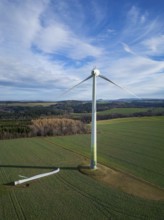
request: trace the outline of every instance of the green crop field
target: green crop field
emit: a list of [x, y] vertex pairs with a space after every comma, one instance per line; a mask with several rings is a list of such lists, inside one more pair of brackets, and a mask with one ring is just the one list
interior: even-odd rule
[[[102, 111], [97, 112], [98, 115], [103, 115], [116, 114], [120, 114], [125, 115], [125, 116], [130, 114], [139, 113], [150, 112], [155, 114], [159, 113], [163, 113], [164, 112], [164, 108], [162, 107], [156, 107], [152, 108], [150, 107], [144, 108], [146, 107], [140, 108], [141, 107], [133, 108], [130, 107], [126, 108], [113, 108], [108, 110]], [[87, 115], [91, 115], [91, 113], [72, 113], [72, 116], [80, 117], [81, 116]]]
[[[160, 186], [164, 187], [164, 159], [164, 141], [163, 137], [164, 125], [164, 116], [160, 117], [150, 117], [136, 118], [116, 119], [98, 122], [98, 161], [108, 166], [117, 168], [122, 170], [122, 169], [145, 179], [151, 182]], [[88, 143], [90, 143], [90, 136], [83, 137], [83, 136], [69, 136], [65, 137], [51, 138], [48, 139], [54, 142], [54, 143], [58, 143], [64, 146], [66, 141], [68, 148], [78, 152], [88, 157], [89, 157], [90, 153], [90, 149], [88, 147]]]
[[[75, 136], [70, 136], [46, 138], [29, 138], [9, 140], [0, 140], [0, 219], [6, 220], [11, 219], [36, 219], [40, 220], [45, 219], [114, 219], [164, 220], [164, 202], [148, 200], [133, 196], [112, 187], [79, 172], [77, 166], [89, 158], [90, 154], [90, 135], [77, 135]], [[135, 118], [117, 119], [98, 122], [98, 162], [110, 167], [116, 168], [132, 174], [149, 182], [159, 187], [164, 187], [164, 164], [163, 160], [164, 156], [164, 141], [163, 137], [164, 123], [164, 117], [145, 117], [141, 118]], [[31, 182], [29, 187], [21, 186], [15, 187], [9, 184], [14, 181], [20, 179], [19, 174], [28, 177], [38, 174], [51, 171], [54, 167], [61, 167], [60, 173], [35, 181]]]
[[138, 113], [143, 112], [151, 111], [155, 113], [162, 112], [164, 112], [164, 108], [160, 107], [155, 107], [157, 108], [115, 108], [108, 110], [100, 112], [97, 113], [100, 114], [110, 114], [114, 113], [127, 115], [128, 114]]

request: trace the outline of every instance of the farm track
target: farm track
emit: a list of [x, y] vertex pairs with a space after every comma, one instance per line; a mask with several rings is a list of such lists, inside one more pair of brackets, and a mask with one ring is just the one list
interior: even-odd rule
[[[109, 212], [110, 211], [106, 209], [106, 206], [105, 209], [106, 212], [104, 212], [101, 208], [100, 210], [99, 204], [101, 205], [101, 203], [100, 203], [98, 204], [95, 198], [92, 196], [79, 189], [78, 188], [78, 187], [70, 183], [69, 181], [62, 177], [63, 176], [59, 174], [57, 177], [63, 184], [68, 186], [68, 188], [70, 188], [78, 194], [82, 195], [81, 196], [86, 198], [90, 200], [101, 213], [108, 219], [109, 219], [109, 213], [111, 218], [111, 212]], [[108, 216], [107, 214], [108, 213]]]
[[[15, 194], [14, 190], [12, 190], [10, 194], [10, 197], [15, 208], [15, 212], [17, 213], [18, 219], [23, 220], [23, 219], [26, 220], [27, 219], [25, 215], [21, 205], [18, 200], [16, 195]], [[18, 211], [19, 209], [19, 213]]]
[[[15, 190], [11, 190], [8, 192], [10, 199], [10, 200], [14, 208], [15, 212], [17, 216], [17, 219], [20, 220], [25, 220], [27, 219], [21, 206], [20, 203], [19, 203], [14, 191]], [[3, 173], [3, 176], [5, 176], [7, 180], [7, 177], [6, 173], [4, 169], [2, 169]]]
[[[57, 178], [66, 185], [77, 193], [86, 198], [90, 200], [101, 213], [108, 219], [109, 219], [109, 214], [112, 220], [116, 213], [118, 213], [124, 216], [131, 217], [137, 219], [145, 219], [145, 216], [143, 215], [138, 215], [140, 216], [134, 215], [132, 215], [128, 214], [129, 210], [127, 210], [127, 212], [124, 211], [121, 211], [119, 207], [115, 206], [111, 203], [108, 202], [108, 205], [101, 200], [96, 197], [81, 190], [76, 186], [71, 183], [65, 178], [63, 178], [61, 174], [58, 174]], [[105, 213], [104, 211], [105, 209]]]

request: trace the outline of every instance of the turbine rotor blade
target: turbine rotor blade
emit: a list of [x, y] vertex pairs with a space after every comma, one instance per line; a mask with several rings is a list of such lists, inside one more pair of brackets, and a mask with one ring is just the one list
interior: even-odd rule
[[120, 86], [112, 81], [106, 77], [102, 75], [99, 75], [99, 77], [111, 83], [120, 88], [121, 88], [121, 89], [126, 91], [137, 98], [141, 99], [141, 98], [126, 88]]
[[86, 81], [93, 77], [92, 75], [88, 77], [82, 81], [72, 87], [59, 96], [58, 98], [68, 93], [75, 88]]

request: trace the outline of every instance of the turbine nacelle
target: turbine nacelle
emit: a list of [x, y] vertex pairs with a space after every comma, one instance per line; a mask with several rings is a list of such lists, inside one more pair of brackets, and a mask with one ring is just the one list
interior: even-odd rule
[[99, 76], [100, 75], [100, 71], [98, 69], [94, 68], [91, 72], [91, 75], [94, 76]]

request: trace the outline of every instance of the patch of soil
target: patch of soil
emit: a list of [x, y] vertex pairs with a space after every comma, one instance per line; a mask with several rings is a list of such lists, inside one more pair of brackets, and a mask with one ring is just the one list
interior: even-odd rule
[[88, 175], [97, 180], [109, 185], [113, 187], [121, 190], [129, 194], [140, 197], [145, 199], [154, 200], [164, 200], [164, 190], [161, 188], [157, 187], [154, 185], [136, 177], [132, 175], [113, 169], [110, 168], [100, 164], [98, 164], [98, 168], [95, 170], [91, 170], [89, 166], [82, 166], [84, 165], [79, 166], [79, 171], [83, 173], [84, 174]]

